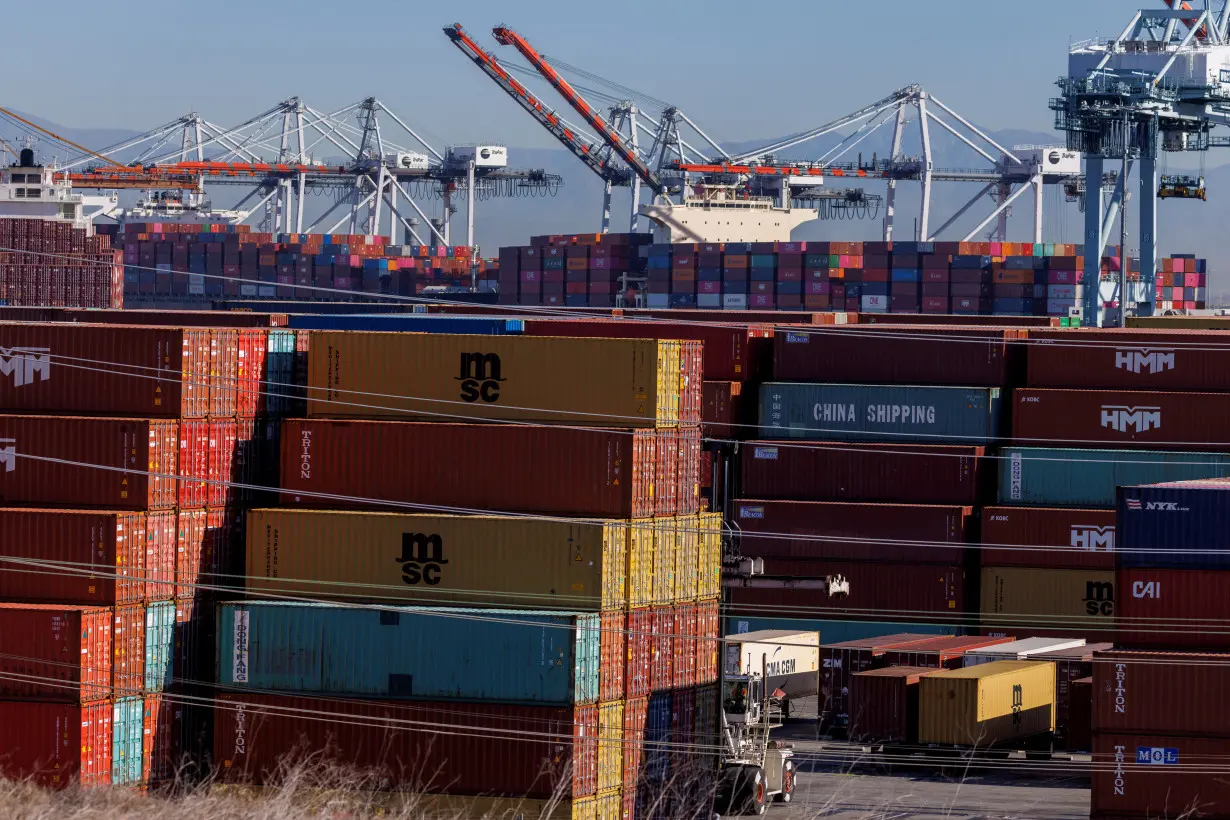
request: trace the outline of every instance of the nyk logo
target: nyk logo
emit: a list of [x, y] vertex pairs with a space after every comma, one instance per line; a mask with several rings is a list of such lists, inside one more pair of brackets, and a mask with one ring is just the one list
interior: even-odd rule
[[5, 472], [11, 472], [15, 469], [16, 455], [15, 439], [0, 439], [0, 465], [3, 465]]
[[443, 556], [442, 536], [436, 534], [414, 533], [403, 533], [401, 555], [395, 560], [402, 565], [402, 579], [406, 585], [416, 585], [422, 583], [429, 585], [436, 585], [440, 583], [442, 566], [449, 563]]
[[1117, 348], [1115, 352], [1115, 368], [1127, 370], [1132, 373], [1151, 373], [1155, 374], [1175, 369], [1175, 349], [1141, 348]]
[[1124, 500], [1127, 507], [1130, 511], [1159, 511], [1182, 512], [1188, 511], [1189, 508], [1182, 507], [1176, 502], [1151, 501], [1143, 502], [1138, 499], [1129, 498]]
[[1114, 582], [1101, 582], [1091, 581], [1086, 583], [1086, 590], [1084, 599], [1086, 614], [1093, 616], [1114, 616]]
[[465, 402], [474, 402], [480, 399], [485, 402], [494, 403], [500, 399], [500, 383], [506, 379], [502, 378], [500, 357], [496, 354], [486, 353], [460, 353], [460, 374], [454, 379], [461, 382], [460, 396]]
[[1073, 525], [1070, 532], [1070, 543], [1073, 548], [1085, 551], [1095, 552], [1100, 551], [1111, 552], [1115, 551], [1115, 536], [1116, 530], [1114, 526], [1100, 527]]
[[1120, 432], [1133, 432], [1142, 433], [1161, 427], [1161, 407], [1101, 406], [1101, 426]]
[[0, 375], [12, 376], [16, 387], [32, 384], [37, 374], [42, 382], [50, 378], [51, 361], [49, 348], [18, 347], [10, 348], [0, 348]]

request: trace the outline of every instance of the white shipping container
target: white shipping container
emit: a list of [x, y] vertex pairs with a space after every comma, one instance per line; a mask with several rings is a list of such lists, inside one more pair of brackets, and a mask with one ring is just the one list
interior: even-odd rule
[[978, 649], [965, 653], [962, 664], [967, 667], [1000, 660], [1024, 660], [1037, 654], [1085, 646], [1086, 642], [1084, 638], [1029, 638]]
[[1046, 287], [1046, 297], [1049, 299], [1064, 299], [1073, 300], [1077, 298], [1078, 294], [1077, 289], [1080, 286], [1072, 285], [1050, 285]]
[[888, 312], [890, 301], [890, 296], [876, 295], [865, 295], [861, 297], [860, 306], [862, 311], [867, 312]]
[[820, 637], [818, 632], [796, 632], [784, 630], [762, 630], [727, 636], [723, 663], [727, 674], [759, 676], [763, 670], [766, 674], [767, 690], [779, 689], [791, 696], [801, 696], [817, 693], [819, 681], [819, 653]]
[[697, 294], [697, 308], [718, 309], [722, 308], [722, 296], [719, 294]]
[[646, 301], [647, 307], [654, 309], [665, 309], [669, 308], [669, 294], [659, 294], [651, 293], [646, 295]]
[[723, 309], [747, 309], [748, 305], [748, 298], [746, 294], [724, 294], [722, 297], [722, 305]]

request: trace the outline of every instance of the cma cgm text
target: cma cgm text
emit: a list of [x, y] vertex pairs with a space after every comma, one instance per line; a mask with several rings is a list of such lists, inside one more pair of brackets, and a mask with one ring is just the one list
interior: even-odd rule
[[[867, 405], [864, 415], [866, 422], [877, 424], [934, 424], [936, 419], [935, 406], [889, 404]], [[854, 404], [834, 404], [816, 403], [813, 408], [814, 420], [822, 422], [855, 422], [858, 418]]]

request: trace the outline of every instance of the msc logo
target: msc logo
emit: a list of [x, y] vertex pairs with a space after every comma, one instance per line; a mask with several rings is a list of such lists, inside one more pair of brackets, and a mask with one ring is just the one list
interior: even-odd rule
[[1022, 722], [1023, 704], [1023, 689], [1021, 684], [1014, 684], [1012, 690], [1012, 720], [1014, 729], [1020, 730]]
[[1147, 348], [1115, 348], [1115, 367], [1134, 373], [1151, 373], [1155, 374], [1175, 369], [1175, 349]]
[[1135, 581], [1132, 585], [1132, 594], [1134, 598], [1143, 599], [1143, 598], [1156, 599], [1160, 599], [1161, 595], [1161, 589], [1160, 582], [1156, 581]]
[[1113, 429], [1118, 432], [1132, 432], [1141, 433], [1161, 427], [1161, 407], [1101, 406], [1101, 427]]
[[1070, 532], [1070, 545], [1075, 549], [1094, 552], [1101, 550], [1107, 552], [1113, 552], [1115, 548], [1115, 536], [1116, 530], [1114, 526], [1097, 527], [1091, 526], [1073, 525]]
[[15, 469], [16, 455], [15, 439], [0, 439], [0, 465], [3, 465], [5, 472], [11, 472]]
[[1093, 616], [1114, 616], [1114, 582], [1097, 582], [1091, 581], [1086, 583], [1086, 590], [1084, 600], [1086, 614]]
[[50, 378], [51, 361], [49, 348], [18, 347], [10, 348], [0, 347], [0, 375], [13, 376], [14, 386], [19, 387], [33, 383], [37, 374], [42, 382]]
[[502, 376], [500, 357], [496, 354], [486, 353], [460, 353], [460, 372], [456, 380], [461, 382], [460, 396], [465, 402], [474, 402], [480, 400], [490, 403], [497, 402], [500, 396], [500, 382], [505, 380]]
[[421, 583], [432, 585], [440, 584], [442, 567], [449, 562], [443, 558], [442, 536], [436, 534], [414, 533], [403, 533], [401, 555], [395, 560], [402, 565], [402, 579], [405, 584], [414, 585]]

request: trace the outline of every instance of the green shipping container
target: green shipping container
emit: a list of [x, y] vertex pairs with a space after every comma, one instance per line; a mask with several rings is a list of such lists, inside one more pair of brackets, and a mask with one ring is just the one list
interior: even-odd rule
[[144, 702], [142, 697], [126, 697], [116, 699], [113, 705], [112, 785], [138, 785], [142, 783], [143, 774], [142, 769], [144, 730]]
[[147, 605], [145, 617], [145, 673], [144, 690], [148, 693], [162, 692], [170, 685], [173, 672], [173, 653], [176, 625], [176, 607], [174, 601], [158, 601]]
[[1208, 453], [1010, 447], [1003, 449], [999, 465], [999, 504], [1006, 505], [1096, 508], [1111, 509], [1116, 507], [1116, 487], [1222, 477], [1230, 477], [1230, 454]]

